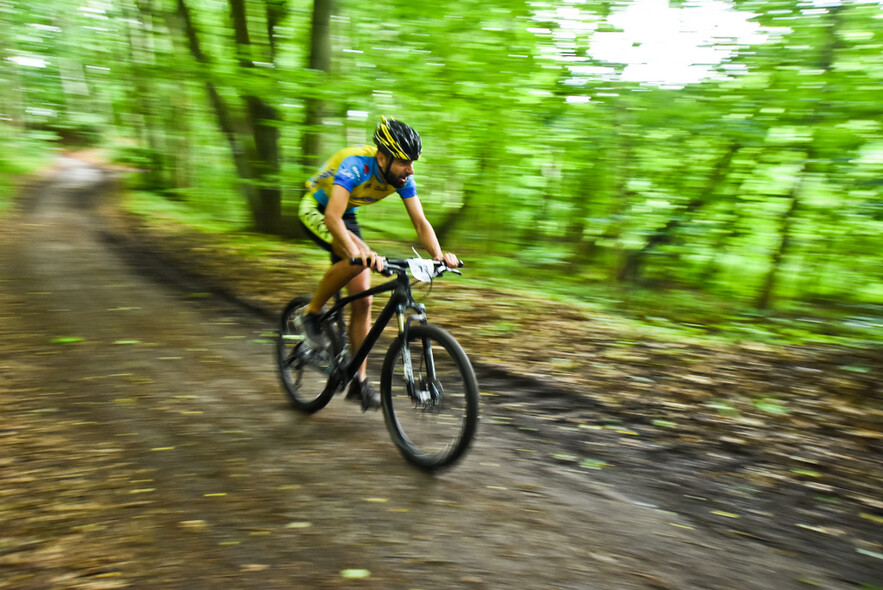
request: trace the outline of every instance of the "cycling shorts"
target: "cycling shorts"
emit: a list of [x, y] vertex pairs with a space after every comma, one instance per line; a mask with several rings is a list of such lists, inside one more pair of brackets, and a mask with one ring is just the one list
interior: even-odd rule
[[[330, 253], [332, 264], [342, 260], [334, 251], [332, 245], [333, 237], [324, 222], [325, 207], [319, 203], [310, 195], [306, 193], [301, 200], [299, 208], [298, 218], [310, 238], [323, 249]], [[342, 218], [346, 228], [361, 239], [361, 232], [354, 212], [345, 212]]]

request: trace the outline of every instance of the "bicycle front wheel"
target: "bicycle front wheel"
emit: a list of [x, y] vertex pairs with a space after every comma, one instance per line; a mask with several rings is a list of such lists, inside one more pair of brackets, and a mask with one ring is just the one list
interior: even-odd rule
[[417, 325], [409, 328], [407, 347], [401, 334], [392, 344], [386, 356], [381, 376], [382, 406], [387, 427], [394, 442], [407, 460], [423, 470], [432, 471], [449, 466], [460, 459], [469, 446], [475, 434], [478, 420], [478, 386], [472, 366], [462, 348], [451, 335], [438, 326], [428, 325]]
[[[295, 324], [294, 315], [311, 301], [309, 296], [300, 296], [292, 300], [283, 311], [276, 347], [276, 357], [282, 383], [292, 405], [297, 409], [306, 413], [313, 413], [325, 407], [334, 395], [334, 388], [326, 388], [328, 377], [326, 370], [327, 366], [315, 351], [310, 350], [304, 342], [304, 335]], [[325, 363], [331, 362], [325, 358]]]

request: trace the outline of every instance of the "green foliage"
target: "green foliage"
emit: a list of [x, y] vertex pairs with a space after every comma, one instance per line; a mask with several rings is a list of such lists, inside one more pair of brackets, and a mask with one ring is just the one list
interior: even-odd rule
[[53, 155], [47, 144], [45, 132], [25, 132], [9, 128], [9, 126], [0, 123], [0, 212], [9, 207], [17, 189], [19, 181], [27, 175], [44, 166], [48, 165]]
[[[83, 11], [69, 0], [54, 1], [0, 10], [1, 50], [18, 61], [0, 60], [8, 84], [0, 85], [0, 115], [20, 126], [51, 130], [58, 136], [100, 136], [120, 148], [119, 161], [139, 170], [132, 184], [155, 191], [209, 219], [250, 226], [262, 213], [258, 192], [282, 199], [278, 215], [292, 217], [310, 171], [301, 166], [300, 153], [308, 104], [324, 101], [322, 139], [326, 153], [367, 140], [380, 113], [393, 114], [417, 128], [425, 140], [424, 158], [417, 164], [417, 183], [425, 208], [449, 250], [487, 254], [517, 277], [528, 271], [556, 290], [589, 299], [606, 290], [634, 303], [662, 289], [697, 294], [739, 310], [756, 306], [789, 312], [803, 305], [861, 306], [862, 313], [877, 318], [883, 298], [883, 144], [878, 91], [883, 73], [883, 35], [879, 3], [860, 2], [812, 6], [797, 0], [734, 2], [745, 19], [758, 25], [751, 43], [719, 38], [711, 43], [729, 53], [702, 82], [647, 82], [635, 78], [626, 54], [600, 58], [597, 46], [619, 30], [628, 3], [539, 5], [521, 0], [415, 4], [378, 0], [368, 12], [346, 2], [336, 6], [328, 38], [333, 58], [330, 72], [305, 69], [311, 32], [311, 7], [249, 1], [244, 21], [232, 17], [227, 3], [204, 0], [98, 3]], [[362, 215], [373, 235], [411, 240], [409, 219], [392, 198]], [[797, 335], [814, 330], [797, 323], [787, 328]], [[692, 11], [691, 3], [674, 3], [672, 10]], [[182, 5], [191, 19], [187, 30]]]
[[239, 204], [239, 210], [235, 212], [219, 212], [217, 207], [194, 206], [190, 201], [164, 198], [158, 198], [155, 193], [143, 191], [134, 191], [129, 193], [127, 200], [127, 206], [130, 210], [148, 218], [159, 220], [164, 222], [177, 224], [197, 230], [212, 233], [219, 233], [236, 231], [243, 227], [246, 213], [242, 204], [235, 200], [231, 204]]

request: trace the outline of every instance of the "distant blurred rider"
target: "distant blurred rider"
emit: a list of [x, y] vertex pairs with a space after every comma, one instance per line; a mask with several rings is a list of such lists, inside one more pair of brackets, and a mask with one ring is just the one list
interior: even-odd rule
[[[324, 346], [327, 340], [320, 326], [320, 313], [324, 304], [339, 290], [346, 286], [350, 295], [370, 288], [371, 269], [382, 270], [383, 260], [363, 241], [355, 213], [359, 206], [372, 204], [396, 192], [401, 197], [421, 243], [435, 260], [444, 260], [448, 266], [456, 267], [459, 259], [453, 254], [442, 251], [434, 230], [425, 215], [416, 190], [413, 164], [422, 154], [422, 144], [419, 134], [409, 126], [392, 118], [382, 117], [373, 134], [374, 146], [362, 145], [341, 150], [331, 157], [306, 184], [308, 191], [300, 203], [299, 218], [311, 238], [321, 247], [331, 253], [332, 266], [326, 271], [311, 301], [306, 307], [302, 316], [295, 318], [313, 346]], [[352, 350], [357, 350], [369, 331], [371, 323], [371, 297], [353, 301], [349, 328], [349, 337]], [[365, 376], [367, 363], [362, 363], [357, 379], [350, 384], [346, 400], [361, 401], [363, 409], [380, 407], [379, 395]], [[349, 258], [361, 259], [362, 265], [350, 265]]]

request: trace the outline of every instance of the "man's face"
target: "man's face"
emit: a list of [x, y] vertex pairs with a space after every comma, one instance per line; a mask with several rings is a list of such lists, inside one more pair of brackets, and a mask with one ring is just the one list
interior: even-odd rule
[[[414, 174], [413, 160], [404, 160], [396, 158], [392, 158], [392, 163], [387, 174], [386, 181], [390, 184], [397, 188], [403, 187], [410, 176]], [[383, 169], [385, 169], [385, 162], [383, 162]]]

